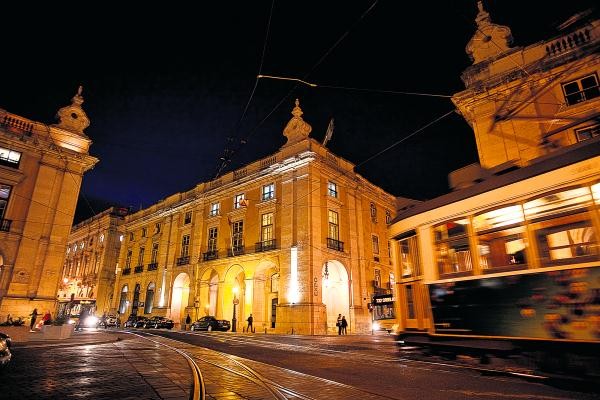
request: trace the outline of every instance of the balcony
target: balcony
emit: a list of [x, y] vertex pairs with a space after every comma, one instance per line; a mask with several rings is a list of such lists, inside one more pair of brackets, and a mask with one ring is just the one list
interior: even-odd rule
[[189, 264], [190, 258], [189, 254], [188, 256], [185, 256], [177, 258], [176, 263], [177, 266], [181, 266], [184, 265]]
[[262, 252], [271, 250], [276, 249], [276, 242], [275, 238], [270, 240], [263, 241], [261, 242], [257, 242], [255, 245], [255, 251], [258, 252]]
[[0, 219], [0, 231], [9, 232], [11, 226], [12, 220], [4, 219]]
[[153, 271], [158, 269], [158, 263], [154, 262], [155, 263], [149, 263], [147, 266], [147, 271]]
[[238, 245], [227, 249], [228, 257], [232, 257], [241, 255], [245, 254], [245, 246], [243, 245]]
[[131, 269], [129, 266], [128, 268], [124, 268], [122, 272], [122, 275], [130, 275], [131, 273]]
[[327, 238], [327, 246], [328, 248], [342, 252], [344, 251], [344, 243], [341, 241], [331, 238]]
[[213, 250], [203, 253], [203, 261], [208, 261], [218, 259], [218, 250]]
[[143, 265], [139, 265], [134, 267], [134, 273], [142, 273], [144, 269]]

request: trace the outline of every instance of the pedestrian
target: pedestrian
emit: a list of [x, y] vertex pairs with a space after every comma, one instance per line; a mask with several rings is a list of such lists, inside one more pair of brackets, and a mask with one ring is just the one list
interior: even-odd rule
[[338, 327], [338, 335], [341, 335], [342, 331], [342, 315], [340, 314], [339, 313], [337, 319], [336, 324], [337, 329]]
[[347, 333], [347, 325], [348, 327], [347, 321], [345, 317], [346, 316], [342, 316], [341, 325], [342, 330], [342, 334], [346, 335]]
[[30, 327], [30, 332], [34, 332], [33, 328], [34, 328], [38, 313], [37, 308], [34, 308], [34, 309], [30, 315], [31, 316]]
[[185, 321], [186, 327], [185, 325], [185, 330], [188, 330], [190, 325], [192, 321], [190, 316], [189, 313], [188, 314]]
[[247, 319], [248, 324], [247, 329], [248, 332], [253, 332], [254, 334], [253, 323], [253, 317], [251, 313]]

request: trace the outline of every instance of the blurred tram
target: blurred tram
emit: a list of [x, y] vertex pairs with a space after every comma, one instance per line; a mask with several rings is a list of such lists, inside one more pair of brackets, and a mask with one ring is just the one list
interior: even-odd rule
[[400, 339], [451, 354], [467, 353], [485, 358], [495, 355], [528, 358], [527, 362], [546, 370], [578, 369], [599, 372], [600, 338], [600, 247], [598, 235], [600, 229], [600, 136], [584, 143], [562, 149], [549, 158], [492, 177], [474, 185], [413, 207], [397, 217], [389, 232], [400, 279], [397, 286]]

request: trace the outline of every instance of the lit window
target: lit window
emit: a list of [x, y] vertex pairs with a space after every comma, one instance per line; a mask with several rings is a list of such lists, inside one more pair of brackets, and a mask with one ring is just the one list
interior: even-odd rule
[[80, 242], [80, 249], [83, 249], [85, 247], [85, 243], [84, 242]]
[[473, 268], [471, 254], [467, 232], [467, 227], [469, 223], [467, 219], [460, 219], [449, 221], [434, 227], [435, 246], [438, 270], [440, 275], [459, 273], [471, 272]]
[[337, 184], [333, 182], [328, 182], [328, 194], [329, 196], [337, 198], [338, 196], [337, 188]]
[[9, 197], [11, 190], [11, 186], [0, 184], [0, 218], [1, 220], [4, 216], [5, 210], [6, 210]]
[[184, 235], [182, 238], [181, 257], [186, 257], [190, 254], [189, 253], [190, 235]]
[[572, 105], [595, 98], [600, 96], [600, 90], [598, 84], [598, 80], [596, 75], [592, 74], [577, 80], [576, 80], [562, 84], [564, 94], [567, 105]]
[[376, 221], [377, 223], [377, 211], [376, 207], [374, 203], [370, 203], [370, 213], [371, 221], [375, 223]]
[[218, 216], [220, 211], [220, 203], [218, 202], [214, 202], [216, 203], [211, 203], [210, 207], [209, 216]]
[[591, 139], [600, 135], [600, 125], [596, 124], [597, 125], [594, 125], [579, 129], [575, 130], [576, 137], [579, 142]]
[[14, 168], [18, 168], [21, 156], [21, 153], [16, 151], [10, 150], [4, 147], [0, 147], [0, 165], [8, 166]]
[[330, 239], [339, 240], [339, 226], [338, 213], [332, 210], [328, 210], [328, 238]]
[[274, 193], [275, 187], [274, 183], [269, 183], [271, 184], [265, 185], [262, 188], [262, 200], [265, 201], [270, 200], [274, 198]]
[[421, 268], [419, 254], [418, 240], [415, 231], [404, 234], [398, 241], [398, 245], [400, 253], [399, 255], [401, 267], [402, 278], [412, 278], [421, 275]]
[[233, 250], [238, 252], [242, 250], [243, 250], [244, 245], [243, 244], [243, 221], [242, 220], [238, 221], [237, 221], [232, 224], [232, 240]]
[[274, 238], [273, 235], [273, 213], [266, 213], [268, 214], [263, 214], [261, 220], [261, 242], [270, 241]]
[[121, 234], [119, 237], [119, 241], [122, 242], [123, 242], [124, 237], [125, 236]]
[[241, 193], [243, 194], [239, 194], [234, 197], [234, 209], [238, 209], [246, 205], [245, 200], [245, 194]]
[[104, 239], [104, 234], [102, 234], [104, 233], [100, 234], [99, 239], [99, 243], [103, 243]]

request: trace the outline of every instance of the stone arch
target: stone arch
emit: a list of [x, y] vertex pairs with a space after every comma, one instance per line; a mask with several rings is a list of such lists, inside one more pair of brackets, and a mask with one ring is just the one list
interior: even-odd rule
[[[247, 310], [247, 314], [252, 313], [255, 327], [267, 327], [274, 328], [276, 321], [276, 306], [278, 303], [278, 285], [279, 267], [275, 260], [268, 258], [260, 260], [253, 275], [252, 284], [252, 290], [251, 303]], [[244, 320], [248, 317], [244, 314]]]
[[205, 270], [200, 277], [199, 288], [197, 295], [198, 309], [196, 311], [196, 318], [199, 318], [203, 315], [221, 316], [217, 314], [222, 312], [222, 307], [218, 307], [219, 295], [219, 275], [214, 268], [210, 268]]
[[125, 314], [126, 311], [128, 306], [128, 285], [124, 284], [122, 287], [120, 295], [119, 305], [118, 312], [121, 314]]
[[350, 325], [350, 296], [349, 275], [345, 266], [340, 262], [336, 260], [327, 260], [322, 267], [322, 300], [326, 307], [327, 317], [327, 331], [332, 333], [337, 331], [336, 322], [339, 313], [344, 315]]
[[186, 316], [185, 311], [189, 301], [190, 279], [189, 275], [183, 271], [182, 273], [178, 274], [173, 283], [170, 314], [171, 319], [179, 326], [184, 326]]

